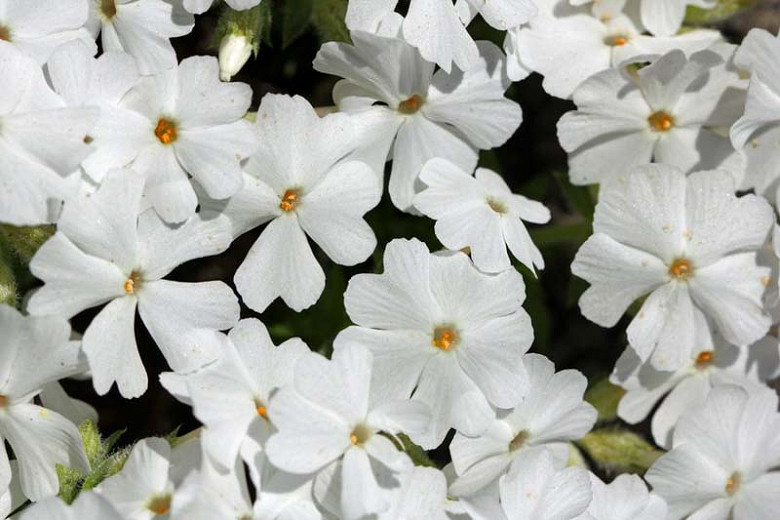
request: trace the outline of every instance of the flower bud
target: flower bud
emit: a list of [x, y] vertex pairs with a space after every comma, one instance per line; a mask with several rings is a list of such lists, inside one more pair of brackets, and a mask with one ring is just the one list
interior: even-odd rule
[[247, 62], [253, 51], [253, 46], [247, 37], [242, 34], [231, 33], [225, 36], [220, 43], [219, 54], [220, 79], [223, 81], [229, 81], [234, 75], [238, 73]]

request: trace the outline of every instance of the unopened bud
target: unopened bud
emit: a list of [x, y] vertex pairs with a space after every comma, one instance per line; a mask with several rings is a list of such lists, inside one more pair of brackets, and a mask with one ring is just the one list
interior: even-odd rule
[[637, 473], [642, 474], [664, 453], [656, 449], [635, 433], [626, 430], [612, 429], [602, 429], [591, 432], [578, 442], [579, 447], [588, 455], [591, 460], [609, 474], [630, 473]]
[[249, 39], [244, 34], [228, 34], [221, 40], [219, 51], [219, 57], [220, 79], [223, 81], [230, 81], [232, 77], [240, 71], [247, 62], [253, 51], [253, 47]]

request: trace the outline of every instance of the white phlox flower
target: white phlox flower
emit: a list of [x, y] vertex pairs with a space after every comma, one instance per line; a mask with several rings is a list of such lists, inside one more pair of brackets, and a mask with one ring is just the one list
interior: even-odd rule
[[86, 491], [79, 494], [73, 504], [69, 505], [58, 497], [51, 497], [34, 504], [22, 512], [19, 520], [126, 520], [107, 499], [94, 492]]
[[452, 520], [453, 516], [447, 513], [455, 512], [456, 508], [447, 495], [447, 481], [445, 475], [439, 469], [428, 467], [414, 466], [399, 476], [402, 485], [395, 492], [390, 509], [379, 515], [379, 520]]
[[616, 178], [635, 166], [655, 162], [673, 165], [687, 172], [721, 167], [732, 172], [736, 181], [740, 183], [743, 173], [742, 161], [728, 141], [727, 130], [741, 113], [745, 97], [744, 85], [729, 57], [735, 47], [726, 44], [692, 54], [688, 59], [680, 49], [669, 52], [653, 63], [640, 69], [637, 78], [618, 69], [610, 69], [592, 76], [575, 89], [573, 99], [579, 110], [566, 113], [558, 122], [558, 135], [561, 145], [569, 154], [569, 173], [572, 183], [579, 185], [597, 183]]
[[587, 379], [576, 370], [566, 370], [556, 373], [554, 364], [543, 356], [536, 354], [526, 354], [522, 360], [529, 377], [529, 387], [521, 403], [512, 410], [498, 410], [496, 418], [487, 431], [479, 437], [469, 437], [457, 431], [450, 447], [453, 464], [458, 476], [450, 487], [450, 492], [456, 496], [468, 496], [495, 482], [520, 455], [528, 450], [543, 449], [550, 451], [557, 467], [565, 467], [569, 457], [569, 442], [582, 438], [595, 424], [597, 414], [593, 406], [583, 401], [583, 395], [587, 386]]
[[[10, 306], [0, 304], [0, 328], [2, 335], [0, 342], [0, 439], [8, 442], [16, 457], [19, 472], [18, 476], [20, 488], [25, 496], [34, 501], [57, 494], [59, 483], [55, 465], [61, 464], [86, 474], [90, 469], [77, 427], [64, 417], [55, 412], [32, 403], [33, 399], [46, 384], [82, 371], [86, 367], [77, 343], [69, 341], [70, 327], [64, 319], [52, 316], [42, 317], [25, 317]], [[6, 491], [13, 477], [6, 449], [0, 449], [0, 490]]]
[[251, 102], [252, 91], [248, 85], [241, 83], [224, 83], [220, 81], [218, 60], [212, 57], [197, 56], [186, 59], [178, 66], [154, 76], [143, 78], [122, 100], [121, 107], [135, 112], [137, 123], [126, 128], [126, 146], [136, 154], [132, 168], [146, 178], [145, 196], [161, 217], [168, 223], [180, 223], [193, 215], [199, 202], [188, 177], [192, 176], [212, 199], [226, 199], [236, 194], [243, 185], [241, 162], [257, 149], [257, 139], [251, 129], [251, 124], [243, 119]]
[[780, 505], [780, 439], [780, 414], [778, 410], [778, 396], [774, 390], [767, 388], [761, 392], [750, 393], [732, 384], [714, 387], [701, 408], [682, 417], [674, 433], [673, 449], [660, 457], [648, 471], [646, 477], [656, 493], [665, 499], [669, 506], [669, 520], [686, 518], [750, 520], [770, 520], [776, 518]]
[[475, 266], [482, 271], [492, 273], [500, 272], [510, 268], [511, 263], [507, 250], [533, 273], [534, 268], [544, 269], [544, 262], [541, 253], [533, 243], [522, 221], [538, 224], [547, 223], [551, 217], [548, 209], [541, 203], [513, 193], [499, 173], [483, 168], [478, 168], [473, 176], [444, 159], [431, 159], [422, 169], [419, 180], [428, 187], [414, 197], [413, 204], [423, 214], [436, 220], [435, 230], [437, 238], [450, 250], [460, 250], [468, 247]]
[[[207, 11], [211, 7], [215, 0], [183, 0], [184, 9], [191, 13], [197, 14], [201, 14]], [[260, 4], [262, 0], [226, 0], [226, 2], [230, 8], [238, 11], [249, 9]]]
[[[292, 384], [277, 391], [271, 398], [268, 414], [272, 422], [278, 429], [267, 441], [265, 448], [269, 461], [279, 469], [296, 474], [317, 473], [314, 493], [321, 505], [327, 507], [334, 501], [327, 495], [337, 495], [336, 509], [330, 512], [345, 520], [356, 520], [366, 515], [381, 513], [390, 507], [384, 488], [398, 487], [391, 477], [412, 465], [408, 456], [397, 449], [392, 440], [379, 432], [392, 435], [403, 433], [418, 435], [428, 427], [431, 413], [425, 404], [408, 400], [376, 400], [371, 397], [372, 355], [367, 348], [357, 345], [349, 345], [334, 352], [331, 361], [314, 352], [303, 357], [295, 365]], [[333, 486], [333, 479], [340, 478], [340, 487]]]
[[531, 450], [520, 455], [512, 465], [508, 473], [500, 478], [500, 490], [501, 506], [508, 520], [566, 520], [579, 519], [590, 503], [592, 495], [588, 472], [582, 468], [574, 467], [559, 469], [554, 463], [552, 455], [546, 450]]
[[[253, 482], [258, 493], [254, 505], [254, 515], [253, 520], [320, 520], [324, 518], [321, 508], [316, 505], [314, 497], [314, 474], [295, 474], [282, 471], [269, 462], [265, 453], [257, 451], [254, 460], [249, 466]], [[339, 510], [338, 502], [340, 493], [334, 489], [338, 479], [334, 478], [329, 483], [325, 479], [321, 479], [323, 485], [330, 485], [333, 497], [336, 502], [332, 507], [333, 510]]]
[[[693, 6], [703, 9], [711, 9], [717, 5], [717, 0], [634, 0], [639, 4], [639, 13], [642, 25], [655, 36], [671, 36], [678, 32], [682, 26], [687, 6]], [[599, 4], [606, 3], [617, 5], [622, 9], [627, 0], [570, 0], [572, 5], [580, 5], [591, 4], [594, 12], [598, 12], [602, 9]]]
[[28, 57], [8, 43], [0, 41], [0, 113], [0, 213], [0, 221], [14, 225], [37, 225], [56, 221], [63, 200], [69, 198], [72, 191], [64, 178], [77, 170], [79, 165], [93, 150], [83, 141], [94, 129], [101, 112], [96, 107], [66, 108], [63, 100], [50, 89], [39, 66]]
[[228, 81], [242, 69], [253, 53], [253, 47], [250, 38], [244, 34], [236, 34], [230, 33], [224, 37], [220, 43], [219, 50], [219, 56], [220, 78], [223, 81]]
[[183, 9], [180, 2], [161, 0], [89, 0], [91, 5], [87, 26], [95, 39], [100, 33], [102, 48], [105, 52], [122, 51], [133, 56], [141, 73], [145, 75], [156, 74], [175, 67], [178, 62], [175, 51], [169, 39], [189, 34], [194, 26], [194, 17]]
[[46, 65], [47, 74], [53, 88], [70, 107], [96, 107], [100, 109], [100, 118], [92, 131], [83, 138], [93, 152], [81, 163], [81, 167], [94, 183], [99, 183], [109, 170], [125, 166], [135, 158], [137, 151], [128, 143], [126, 131], [138, 123], [139, 116], [134, 112], [120, 108], [120, 102], [127, 92], [138, 83], [140, 76], [132, 56], [118, 52], [106, 53], [95, 59], [88, 47], [78, 40], [63, 45], [55, 50]]
[[66, 418], [77, 425], [88, 419], [96, 424], [98, 420], [98, 414], [95, 408], [90, 404], [75, 398], [70, 397], [59, 382], [51, 382], [43, 386], [39, 395], [41, 402], [44, 407], [54, 411]]
[[350, 280], [345, 296], [345, 308], [355, 325], [342, 331], [334, 342], [336, 351], [351, 343], [367, 345], [373, 353], [373, 388], [381, 398], [412, 398], [428, 405], [434, 413], [430, 432], [425, 438], [413, 439], [428, 450], [441, 444], [450, 427], [470, 436], [480, 436], [489, 428], [496, 414], [493, 407], [512, 408], [520, 402], [528, 387], [529, 377], [521, 359], [534, 340], [529, 315], [521, 308], [526, 295], [522, 275], [513, 269], [494, 275], [479, 272], [464, 253], [431, 254], [422, 242], [415, 240], [391, 240], [384, 253], [384, 274], [358, 274]]
[[780, 197], [780, 169], [778, 169], [778, 143], [780, 143], [780, 131], [777, 124], [780, 118], [780, 61], [777, 54], [780, 49], [780, 39], [761, 29], [752, 29], [745, 38], [735, 55], [734, 62], [742, 69], [748, 70], [751, 74], [744, 114], [731, 128], [731, 138], [734, 146], [744, 154], [747, 160], [745, 184], [744, 188], [755, 188], [756, 192], [765, 196], [776, 206]]
[[0, 490], [0, 517], [7, 518], [13, 510], [14, 511], [28, 500], [22, 491], [19, 480], [18, 465], [17, 460], [11, 460], [10, 465], [11, 481], [10, 486]]
[[231, 241], [229, 221], [223, 217], [205, 220], [196, 215], [177, 228], [168, 227], [151, 209], [138, 216], [144, 180], [130, 170], [114, 170], [108, 174], [98, 191], [90, 198], [67, 204], [58, 225], [58, 232], [42, 246], [31, 261], [30, 270], [45, 283], [29, 300], [28, 307], [32, 315], [53, 314], [70, 317], [86, 309], [107, 303], [90, 324], [83, 336], [83, 349], [89, 362], [96, 391], [102, 395], [116, 382], [121, 394], [127, 398], [140, 396], [147, 389], [147, 375], [137, 349], [134, 331], [136, 307], [151, 335], [174, 370], [191, 370], [217, 358], [208, 340], [216, 331], [230, 328], [238, 321], [239, 304], [232, 290], [222, 282], [185, 283], [162, 280], [177, 266], [189, 260], [217, 254], [227, 249]]
[[127, 460], [119, 472], [105, 480], [96, 488], [96, 492], [104, 497], [128, 520], [151, 520], [156, 518], [185, 519], [178, 511], [182, 508], [189, 502], [190, 494], [184, 484], [198, 468], [198, 459], [189, 456], [189, 450], [186, 446], [180, 453], [172, 449], [168, 441], [161, 438], [147, 438], [135, 443]]
[[356, 147], [349, 115], [335, 114], [320, 118], [305, 98], [266, 94], [258, 111], [256, 129], [259, 148], [247, 164], [243, 189], [225, 203], [203, 201], [206, 211], [222, 212], [230, 218], [234, 237], [269, 222], [236, 272], [234, 279], [238, 291], [247, 306], [261, 313], [279, 296], [286, 305], [298, 312], [316, 303], [325, 287], [325, 275], [310, 246], [307, 236], [320, 247], [331, 260], [341, 265], [355, 265], [366, 260], [376, 247], [376, 236], [362, 217], [379, 203], [382, 186], [366, 163], [346, 158]]
[[[221, 353], [218, 360], [183, 377], [188, 401], [192, 403], [194, 416], [206, 426], [200, 436], [205, 452], [223, 472], [233, 468], [241, 452], [247, 463], [251, 462], [255, 446], [261, 446], [273, 431], [268, 415], [268, 403], [274, 390], [291, 382], [295, 362], [310, 351], [304, 342], [297, 338], [291, 339], [275, 347], [264, 325], [256, 319], [246, 319], [239, 322], [230, 332], [227, 338], [221, 338], [219, 347], [214, 348]], [[161, 376], [163, 383], [167, 380]]]
[[340, 110], [350, 113], [363, 113], [370, 110], [377, 111], [392, 131], [387, 133], [389, 140], [383, 146], [392, 148], [393, 162], [389, 184], [390, 197], [397, 208], [406, 211], [411, 208], [413, 197], [420, 187], [417, 180], [420, 170], [428, 160], [437, 157], [446, 159], [467, 171], [473, 171], [477, 164], [478, 150], [500, 146], [512, 136], [522, 121], [522, 111], [517, 103], [503, 96], [511, 82], [505, 74], [505, 57], [499, 48], [488, 42], [478, 42], [478, 53], [472, 65], [463, 72], [457, 70], [449, 74], [443, 70], [436, 71], [433, 63], [425, 60], [416, 49], [399, 37], [386, 37], [353, 30], [352, 37], [354, 45], [332, 42], [323, 45], [314, 61], [315, 70], [345, 78], [334, 87], [333, 97]]
[[646, 61], [650, 57], [658, 57], [674, 49], [681, 49], [688, 55], [706, 48], [718, 41], [723, 41], [719, 31], [705, 30], [693, 30], [678, 36], [659, 37], [642, 34], [642, 29], [612, 1], [600, 1], [594, 4], [595, 13], [583, 7], [579, 8], [567, 5], [567, 0], [552, 1], [548, 0], [538, 16], [525, 25], [510, 30], [505, 41], [509, 64], [508, 73], [511, 79], [517, 81], [524, 78], [528, 71], [536, 71], [544, 76], [543, 87], [550, 95], [569, 99], [578, 85], [591, 76], [639, 57]]
[[630, 474], [623, 474], [619, 475], [607, 485], [598, 477], [590, 473], [591, 490], [593, 496], [586, 513], [579, 520], [662, 520], [667, 518], [667, 504], [661, 497], [654, 493], [649, 492], [647, 486], [639, 476]]
[[[87, 21], [90, 0], [0, 0], [0, 40], [9, 42], [40, 65], [44, 64], [51, 53], [60, 45], [73, 40], [79, 40], [88, 45], [93, 56], [97, 50], [94, 40], [84, 26]], [[3, 74], [4, 79], [13, 76]]]
[[689, 364], [697, 347], [696, 342], [709, 319], [723, 338], [734, 345], [749, 345], [765, 335], [772, 321], [764, 309], [762, 297], [771, 280], [770, 269], [757, 264], [757, 251], [764, 246], [774, 222], [773, 210], [764, 199], [753, 195], [736, 198], [734, 181], [726, 171], [698, 171], [687, 177], [678, 169], [664, 165], [646, 165], [602, 188], [594, 216], [594, 233], [579, 250], [572, 265], [572, 272], [592, 284], [580, 298], [580, 309], [585, 317], [604, 327], [613, 327], [631, 303], [644, 295], [648, 295], [627, 330], [629, 343], [643, 362], [649, 359], [654, 369], [672, 371]]
[[[617, 363], [610, 380], [625, 389], [626, 393], [618, 406], [618, 417], [631, 424], [636, 424], [645, 419], [659, 402], [662, 402], [653, 414], [651, 426], [654, 440], [660, 446], [671, 448], [673, 430], [680, 418], [703, 404], [711, 389], [717, 385], [727, 383], [742, 386], [748, 391], [764, 389], [766, 382], [780, 376], [780, 344], [775, 336], [770, 335], [747, 347], [735, 347], [718, 338], [714, 341], [699, 337], [689, 361], [676, 371], [661, 371], [654, 369], [650, 363], [643, 363], [629, 346]], [[707, 331], [708, 327], [704, 326], [697, 329]]]

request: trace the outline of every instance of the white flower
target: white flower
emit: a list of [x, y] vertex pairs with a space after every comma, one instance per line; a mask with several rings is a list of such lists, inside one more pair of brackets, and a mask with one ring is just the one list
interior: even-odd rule
[[780, 73], [778, 69], [780, 46], [780, 39], [761, 29], [751, 29], [735, 55], [734, 61], [741, 68], [749, 70], [751, 74], [744, 115], [731, 128], [731, 138], [734, 146], [745, 154], [747, 160], [745, 188], [755, 188], [757, 192], [764, 195], [776, 205], [780, 199], [780, 190], [777, 181], [780, 176], [780, 171], [777, 167], [779, 157], [777, 151], [780, 140], [780, 128], [777, 124], [780, 119]]
[[204, 189], [210, 198], [225, 199], [234, 195], [241, 189], [243, 182], [240, 161], [248, 157], [258, 146], [249, 122], [242, 120], [251, 102], [251, 87], [241, 83], [224, 83], [219, 80], [218, 59], [211, 57], [195, 56], [183, 60], [179, 66], [167, 70], [155, 76], [145, 78], [123, 98], [121, 107], [135, 112], [137, 123], [126, 129], [126, 147], [136, 156], [132, 168], [146, 178], [145, 195], [163, 220], [170, 223], [180, 223], [192, 216], [199, 202], [188, 178], [189, 173]]
[[447, 481], [444, 474], [439, 469], [428, 467], [415, 466], [399, 476], [402, 485], [395, 491], [391, 501], [391, 508], [379, 515], [379, 520], [450, 520], [448, 513], [453, 507], [447, 495]]
[[[77, 427], [61, 415], [31, 402], [44, 385], [84, 370], [84, 362], [77, 344], [69, 341], [70, 327], [64, 319], [53, 317], [24, 317], [12, 307], [0, 304], [0, 329], [2, 333], [0, 343], [0, 439], [7, 441], [13, 450], [19, 465], [19, 479], [24, 495], [34, 501], [56, 494], [60, 488], [55, 465], [61, 464], [86, 474], [90, 471], [88, 463]], [[0, 490], [6, 490], [12, 480], [11, 469], [5, 449], [0, 449]]]
[[687, 6], [694, 6], [705, 9], [711, 9], [717, 5], [717, 0], [641, 0], [641, 19], [644, 26], [652, 33], [657, 36], [667, 36], [675, 34], [681, 27], [684, 19]]
[[612, 327], [635, 299], [648, 295], [627, 331], [629, 342], [639, 357], [659, 370], [676, 370], [689, 363], [697, 347], [696, 340], [706, 316], [728, 342], [737, 345], [750, 344], [762, 338], [772, 321], [763, 308], [762, 296], [770, 280], [770, 269], [757, 265], [755, 252], [764, 245], [774, 221], [773, 211], [763, 198], [752, 195], [736, 198], [733, 180], [725, 171], [701, 171], [686, 177], [681, 171], [667, 165], [648, 165], [636, 169], [627, 176], [603, 187], [594, 217], [594, 233], [579, 250], [572, 265], [572, 272], [592, 284], [580, 299], [580, 307], [584, 316], [602, 326]]
[[606, 484], [594, 474], [590, 473], [591, 488], [593, 497], [582, 520], [663, 520], [667, 518], [667, 506], [665, 501], [657, 494], [649, 492], [643, 480], [638, 475], [622, 474], [617, 476], [610, 484]]
[[194, 26], [194, 17], [182, 9], [181, 3], [162, 0], [89, 0], [91, 5], [88, 27], [95, 38], [100, 32], [102, 47], [105, 52], [123, 51], [134, 57], [142, 74], [146, 75], [155, 74], [177, 66], [176, 53], [168, 38], [183, 36], [190, 33]]
[[136, 151], [127, 145], [127, 130], [135, 125], [139, 117], [136, 113], [119, 107], [120, 101], [131, 88], [137, 84], [140, 78], [136, 65], [132, 57], [124, 53], [114, 52], [106, 53], [95, 59], [91, 50], [79, 40], [60, 46], [51, 56], [45, 68], [53, 88], [70, 107], [99, 107], [101, 116], [96, 125], [84, 139], [93, 152], [80, 165], [93, 182], [99, 183], [109, 170], [125, 166], [135, 158]]
[[3, 79], [0, 97], [0, 205], [0, 222], [16, 225], [36, 225], [56, 221], [61, 201], [68, 198], [71, 190], [64, 177], [74, 172], [92, 150], [83, 140], [93, 129], [98, 120], [99, 112], [98, 108], [64, 108], [65, 104], [47, 85], [40, 67], [21, 52], [5, 42], [0, 41], [0, 75]]
[[[379, 401], [371, 399], [372, 354], [365, 348], [355, 344], [337, 350], [330, 361], [315, 353], [302, 357], [295, 366], [292, 384], [277, 391], [271, 398], [268, 414], [278, 431], [269, 438], [265, 448], [269, 461], [275, 466], [290, 473], [301, 474], [318, 473], [315, 494], [321, 502], [329, 502], [318, 490], [329, 491], [338, 472], [341, 480], [338, 508], [339, 518], [353, 520], [386, 510], [389, 506], [379, 482], [379, 475], [398, 473], [412, 464], [407, 456], [396, 448], [392, 441], [378, 432], [419, 434], [426, 428], [430, 418], [430, 412], [424, 404], [407, 400]], [[383, 479], [384, 487], [388, 487], [387, 481]]]
[[[392, 201], [399, 209], [408, 210], [417, 189], [417, 176], [428, 159], [439, 157], [446, 159], [468, 172], [476, 167], [479, 149], [487, 149], [502, 145], [518, 128], [522, 120], [522, 112], [518, 104], [503, 97], [510, 83], [504, 71], [504, 57], [499, 48], [488, 42], [478, 42], [478, 54], [473, 65], [463, 72], [458, 71], [448, 74], [443, 70], [434, 72], [434, 64], [425, 60], [418, 51], [400, 38], [384, 37], [353, 30], [352, 37], [355, 46], [333, 42], [323, 45], [313, 63], [316, 70], [345, 78], [336, 85], [333, 96], [340, 110], [350, 113], [363, 113], [369, 110], [377, 111], [391, 130], [386, 147], [390, 148], [394, 135], [393, 160], [389, 189]], [[377, 102], [387, 106], [373, 107]]]
[[580, 467], [570, 467], [562, 470], [557, 468], [550, 453], [545, 450], [531, 450], [520, 455], [512, 465], [507, 475], [502, 476], [500, 480], [500, 495], [502, 508], [508, 520], [569, 520], [577, 518], [585, 511], [591, 499], [591, 490], [588, 472]]
[[523, 401], [512, 410], [499, 410], [496, 418], [488, 431], [478, 437], [469, 437], [457, 432], [450, 446], [453, 464], [459, 477], [450, 487], [450, 492], [457, 496], [470, 495], [495, 481], [522, 452], [540, 448], [550, 450], [558, 467], [564, 467], [569, 457], [569, 442], [583, 437], [594, 425], [597, 414], [595, 408], [582, 400], [588, 380], [576, 370], [566, 370], [556, 373], [554, 364], [543, 356], [536, 354], [527, 354], [522, 358], [529, 377], [529, 387]]
[[79, 494], [73, 504], [69, 505], [58, 497], [51, 497], [32, 505], [21, 514], [20, 520], [125, 520], [107, 499], [92, 491], [84, 491]]
[[120, 472], [104, 480], [95, 490], [104, 497], [128, 520], [151, 520], [159, 516], [171, 515], [165, 518], [177, 518], [178, 508], [186, 504], [190, 494], [182, 491], [182, 484], [191, 473], [197, 469], [197, 460], [190, 456], [186, 447], [179, 456], [176, 450], [172, 451], [168, 441], [161, 438], [146, 438], [136, 443]]
[[[0, 0], [0, 40], [9, 42], [41, 65], [45, 63], [53, 50], [60, 45], [72, 40], [80, 40], [89, 46], [93, 56], [97, 50], [95, 44], [88, 31], [83, 27], [87, 21], [90, 0]], [[3, 78], [12, 78], [11, 74], [4, 74]]]
[[261, 313], [278, 297], [298, 312], [316, 303], [324, 288], [325, 275], [313, 253], [307, 235], [335, 262], [341, 265], [354, 265], [367, 259], [376, 247], [376, 237], [362, 216], [379, 203], [381, 186], [370, 168], [363, 163], [344, 158], [356, 148], [350, 117], [344, 114], [335, 114], [320, 118], [305, 98], [266, 94], [257, 113], [257, 138], [259, 149], [246, 166], [243, 189], [225, 203], [204, 202], [204, 207], [222, 211], [231, 219], [234, 237], [270, 221], [235, 273], [234, 282], [246, 305]]
[[67, 204], [58, 225], [58, 232], [40, 248], [30, 264], [31, 272], [46, 283], [29, 300], [28, 307], [32, 314], [53, 314], [70, 317], [88, 308], [108, 303], [93, 320], [83, 336], [83, 349], [89, 362], [96, 391], [102, 395], [116, 382], [122, 395], [127, 398], [140, 396], [147, 388], [147, 376], [135, 342], [134, 326], [137, 307], [144, 323], [174, 370], [190, 370], [214, 359], [217, 354], [209, 350], [206, 338], [216, 331], [232, 327], [238, 321], [239, 305], [233, 292], [222, 282], [184, 283], [161, 280], [177, 266], [191, 259], [217, 254], [225, 250], [230, 242], [230, 226], [225, 217], [204, 221], [198, 215], [176, 228], [167, 227], [151, 209], [138, 216], [144, 180], [130, 170], [117, 170], [108, 174], [100, 188], [91, 198]]
[[532, 20], [537, 14], [536, 2], [529, 0], [498, 0], [494, 1], [476, 0], [456, 0], [456, 7], [464, 24], [468, 24], [478, 12], [489, 25], [501, 31], [513, 28]]
[[97, 424], [98, 420], [98, 414], [94, 407], [83, 401], [70, 397], [59, 382], [51, 382], [43, 386], [39, 395], [41, 402], [44, 407], [54, 411], [66, 418], [75, 424], [80, 425], [83, 421], [89, 420]]
[[457, 251], [469, 246], [475, 266], [485, 272], [500, 272], [510, 268], [512, 264], [507, 253], [507, 247], [518, 260], [532, 271], [536, 268], [544, 269], [544, 261], [540, 252], [533, 243], [522, 220], [540, 224], [550, 221], [550, 211], [542, 204], [520, 195], [513, 194], [501, 176], [490, 170], [479, 167], [473, 176], [444, 159], [431, 159], [424, 167], [420, 174], [420, 180], [429, 187], [414, 197], [413, 205], [425, 215], [436, 220], [435, 231], [437, 237], [446, 248]]
[[546, 7], [527, 24], [510, 30], [505, 45], [510, 65], [508, 71], [509, 77], [516, 81], [524, 78], [529, 70], [538, 72], [544, 76], [543, 86], [546, 92], [561, 98], [569, 98], [578, 85], [594, 74], [620, 65], [633, 58], [641, 57], [644, 62], [651, 57], [658, 57], [678, 47], [688, 54], [704, 49], [722, 38], [719, 32], [708, 30], [693, 30], [678, 36], [655, 37], [642, 34], [641, 28], [637, 28], [633, 21], [619, 9], [608, 13], [603, 12], [605, 7], [615, 3], [602, 0], [593, 5], [600, 8], [598, 13], [591, 14], [590, 10], [567, 7], [564, 0], [557, 2], [545, 1]]
[[275, 348], [264, 325], [256, 319], [246, 319], [239, 322], [219, 345], [220, 359], [184, 377], [187, 399], [192, 404], [195, 417], [206, 426], [201, 435], [204, 450], [223, 471], [232, 468], [241, 452], [247, 462], [251, 461], [252, 445], [262, 445], [273, 430], [266, 411], [273, 390], [291, 382], [293, 368], [297, 359], [310, 352], [305, 343], [296, 337]]
[[[269, 462], [264, 452], [257, 452], [254, 461], [249, 467], [258, 495], [254, 504], [254, 520], [321, 520], [324, 516], [314, 502], [313, 483], [314, 475], [308, 474], [301, 475], [288, 473], [277, 468]], [[335, 500], [339, 500], [339, 493], [335, 491], [334, 496]], [[339, 510], [338, 505], [334, 505], [333, 510]], [[323, 485], [328, 483], [323, 480]], [[333, 483], [338, 479], [334, 478]]]
[[780, 509], [780, 470], [780, 417], [777, 394], [772, 389], [751, 393], [732, 385], [714, 387], [702, 408], [682, 417], [674, 433], [673, 450], [660, 457], [645, 475], [655, 492], [668, 502], [670, 520], [686, 518], [750, 520], [773, 520]]
[[220, 43], [219, 52], [220, 80], [225, 81], [230, 81], [232, 77], [240, 71], [247, 62], [252, 54], [253, 50], [252, 44], [245, 34], [231, 34], [225, 36]]
[[[618, 414], [620, 418], [632, 424], [638, 423], [646, 418], [658, 402], [663, 401], [652, 416], [652, 432], [655, 442], [660, 446], [671, 448], [673, 429], [680, 418], [704, 402], [711, 389], [718, 384], [728, 383], [739, 385], [748, 390], [765, 387], [764, 382], [780, 376], [780, 346], [776, 337], [768, 336], [748, 347], [733, 347], [719, 338], [714, 341], [706, 335], [698, 338], [690, 360], [677, 371], [657, 371], [648, 363], [643, 363], [629, 346], [618, 361], [610, 380], [627, 390], [618, 407]], [[709, 332], [709, 327], [703, 326], [697, 329]]]
[[0, 518], [6, 518], [13, 511], [24, 504], [28, 499], [23, 494], [19, 480], [18, 465], [18, 460], [11, 460], [10, 465], [11, 481], [10, 486], [0, 490]]
[[[196, 14], [201, 14], [207, 11], [213, 4], [214, 0], [183, 0], [183, 6], [188, 12]], [[226, 0], [226, 2], [231, 9], [238, 10], [245, 10], [251, 8], [260, 4], [262, 0]]]
[[430, 434], [418, 442], [428, 449], [438, 447], [451, 427], [467, 435], [476, 436], [485, 433], [496, 415], [492, 407], [511, 408], [518, 404], [526, 391], [529, 377], [521, 359], [534, 340], [530, 319], [522, 307], [525, 296], [525, 287], [521, 275], [512, 269], [493, 276], [477, 270], [465, 254], [431, 255], [424, 244], [416, 240], [392, 240], [384, 252], [384, 274], [358, 274], [351, 279], [345, 295], [346, 311], [356, 325], [341, 331], [334, 343], [337, 351], [352, 342], [368, 346], [373, 352], [374, 391], [381, 397], [407, 398], [413, 394], [413, 399], [427, 404], [434, 411]]
[[731, 170], [736, 180], [742, 176], [741, 162], [725, 136], [725, 130], [740, 116], [744, 95], [736, 70], [729, 62], [723, 63], [723, 55], [729, 52], [730, 47], [718, 47], [719, 52], [708, 50], [698, 52], [687, 58], [681, 50], [671, 51], [652, 64], [639, 70], [637, 81], [616, 68], [599, 73], [585, 81], [575, 90], [573, 98], [579, 110], [564, 114], [558, 124], [558, 136], [562, 146], [569, 154], [570, 178], [574, 184], [589, 184], [601, 182], [622, 175], [632, 167], [653, 161], [676, 166], [687, 172], [722, 167]]

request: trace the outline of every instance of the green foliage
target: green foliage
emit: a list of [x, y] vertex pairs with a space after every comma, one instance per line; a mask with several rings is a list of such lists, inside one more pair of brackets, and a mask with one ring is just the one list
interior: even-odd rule
[[72, 503], [81, 491], [87, 491], [94, 488], [103, 481], [121, 470], [129, 454], [129, 448], [114, 451], [116, 444], [125, 431], [118, 431], [103, 440], [95, 423], [90, 420], [86, 420], [79, 425], [79, 431], [85, 451], [91, 468], [89, 474], [85, 475], [73, 469], [58, 465], [56, 467], [60, 485], [59, 496], [67, 503]]
[[286, 48], [306, 32], [311, 27], [314, 5], [319, 0], [286, 0], [283, 5], [282, 32], [282, 47]]
[[655, 448], [638, 435], [628, 430], [620, 429], [605, 428], [592, 431], [577, 443], [592, 461], [606, 473], [611, 475], [623, 473], [633, 473], [642, 474], [664, 453]]
[[271, 45], [272, 12], [271, 1], [265, 0], [255, 7], [244, 11], [237, 11], [230, 8], [226, 5], [222, 7], [214, 37], [213, 46], [218, 47], [223, 38], [230, 35], [243, 35], [250, 41], [256, 57], [261, 43]]
[[37, 226], [32, 227], [28, 226], [18, 227], [5, 224], [0, 224], [0, 235], [11, 251], [24, 263], [29, 263], [32, 258], [37, 251], [55, 232], [55, 226], [51, 225]]
[[396, 437], [402, 444], [402, 449], [411, 459], [416, 466], [433, 467], [438, 467], [428, 456], [425, 450], [411, 441], [405, 434], [401, 434]]
[[334, 41], [351, 42], [349, 32], [346, 26], [345, 21], [348, 0], [316, 0], [314, 3], [312, 22], [320, 37], [323, 42]]
[[695, 26], [710, 25], [721, 21], [733, 15], [742, 10], [752, 7], [758, 3], [758, 0], [719, 0], [715, 8], [711, 9], [704, 9], [693, 6], [689, 6], [686, 11], [685, 24]]
[[5, 251], [2, 243], [0, 241], [0, 305], [3, 304], [13, 306], [17, 305], [17, 291], [16, 278], [13, 271], [13, 261], [10, 255]]
[[585, 400], [595, 407], [598, 413], [598, 422], [614, 421], [617, 417], [617, 411], [619, 402], [626, 393], [623, 389], [611, 383], [607, 377], [599, 380], [589, 388], [585, 395]]

